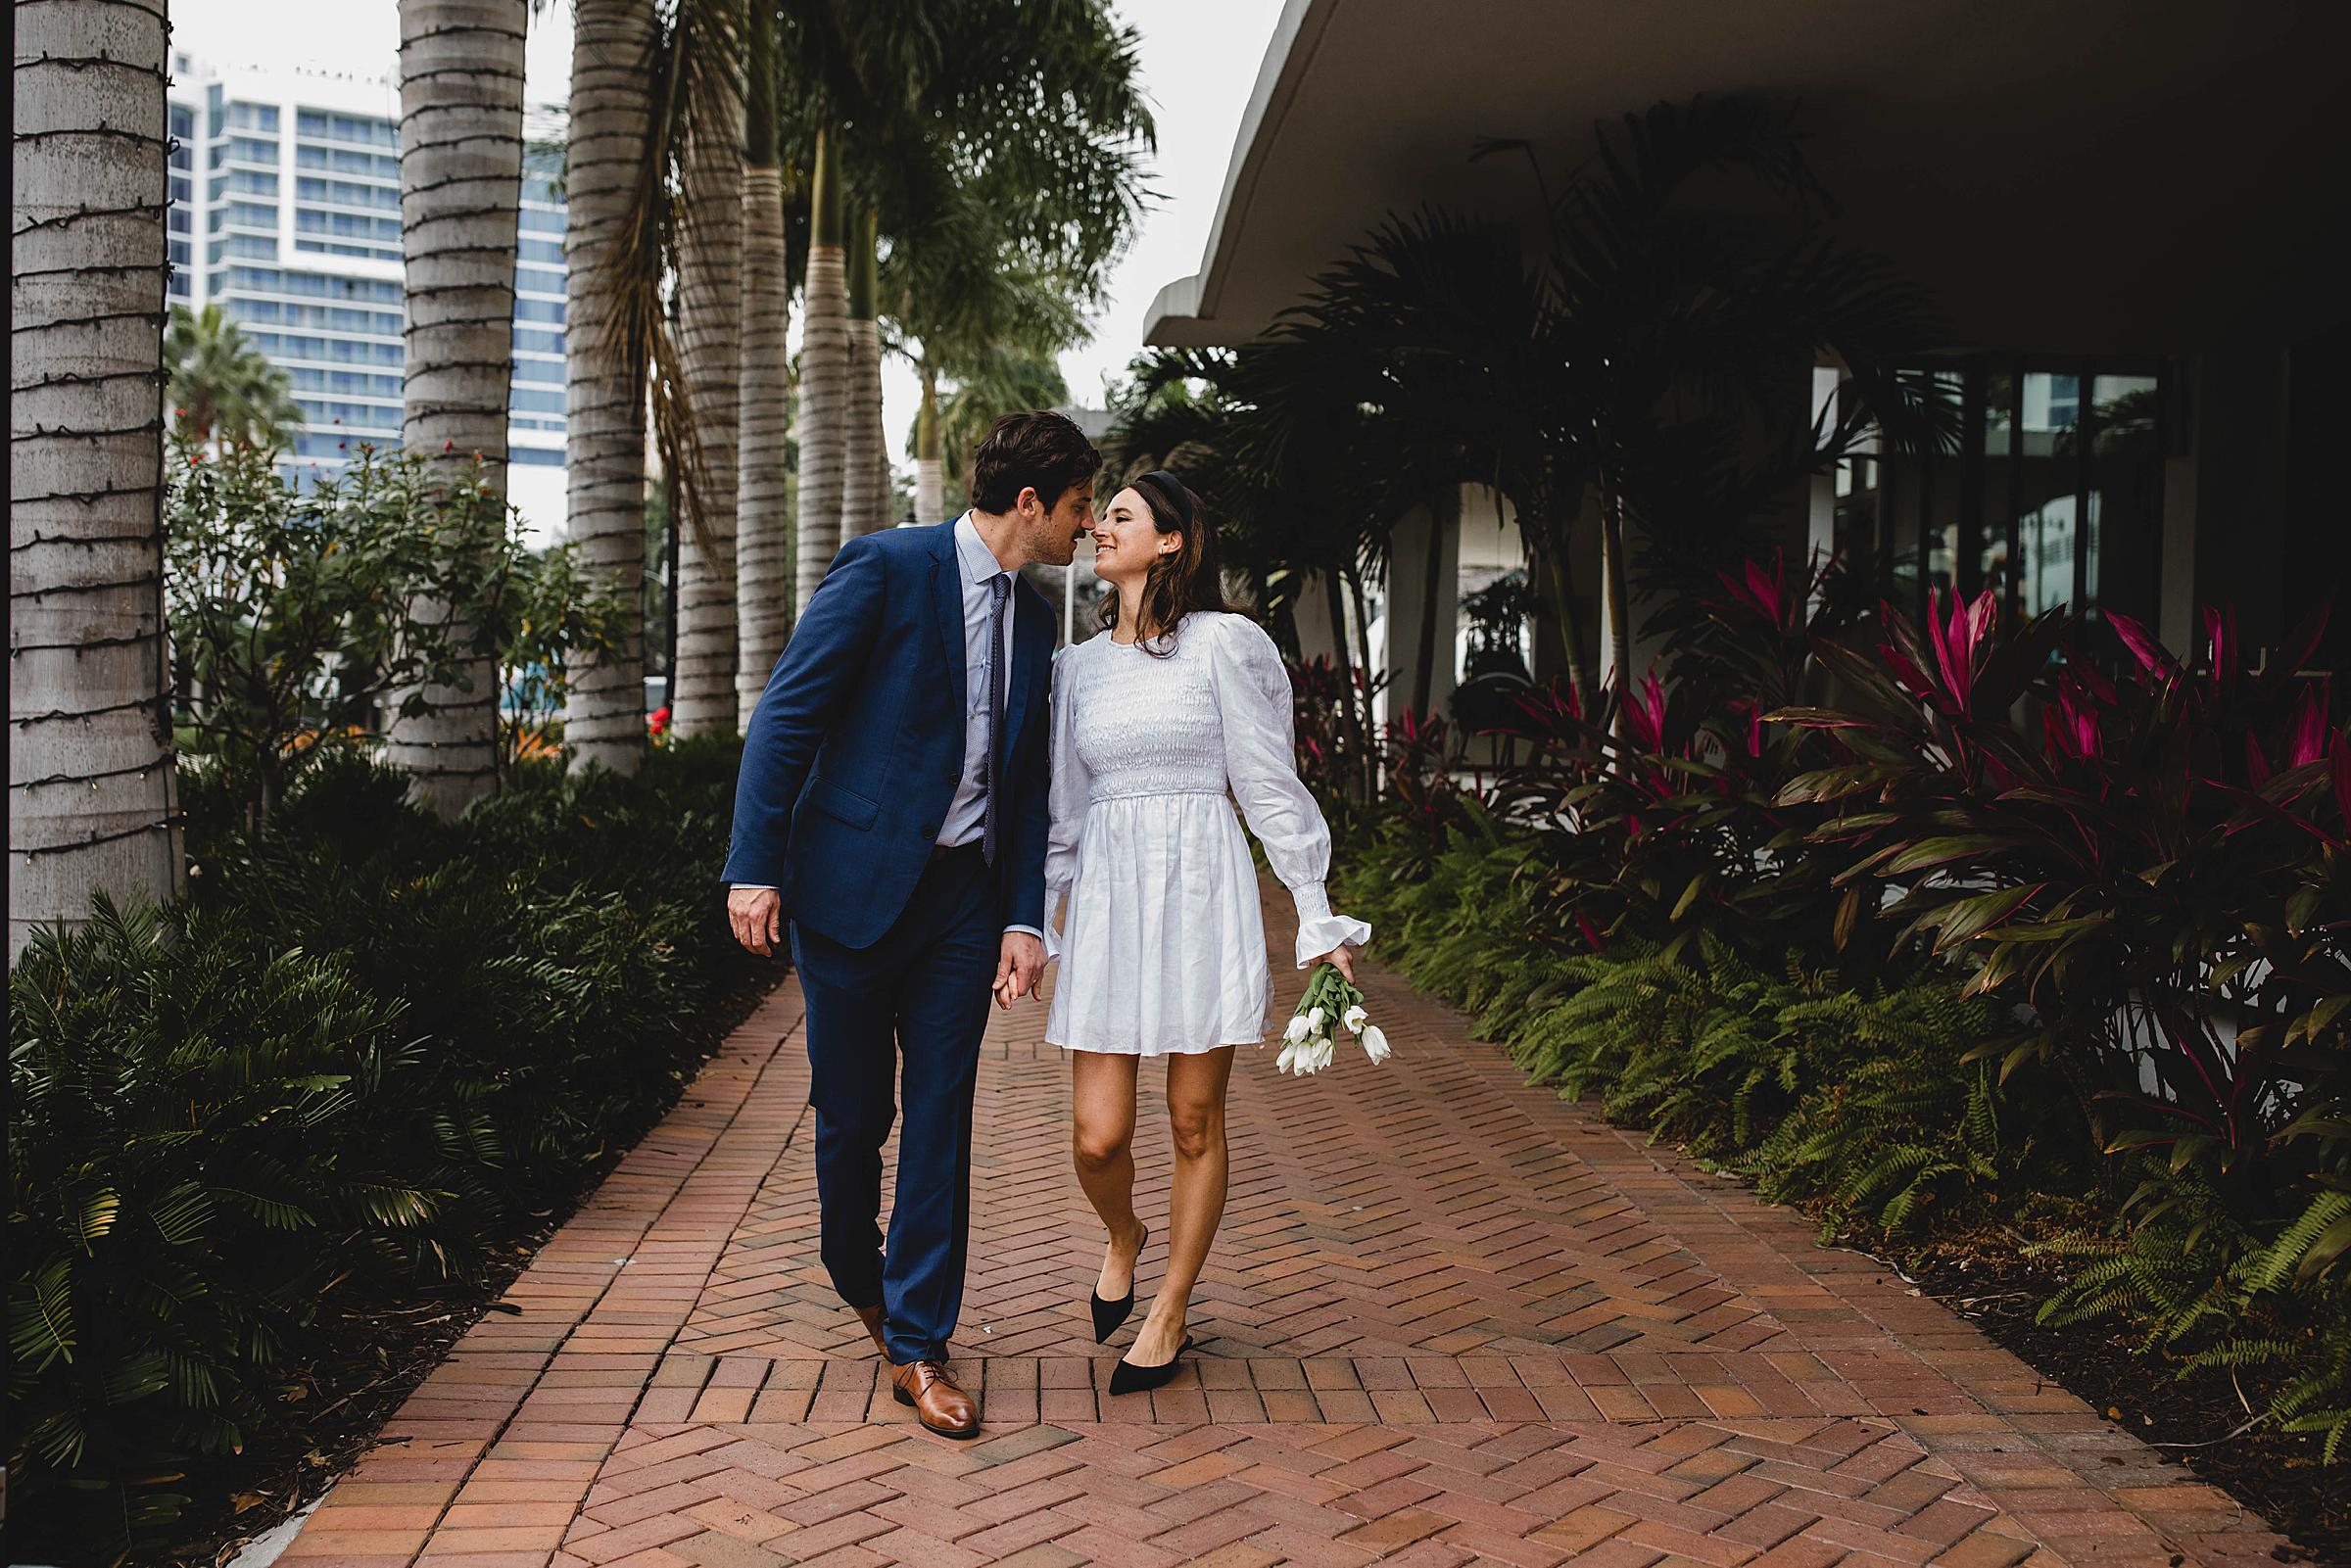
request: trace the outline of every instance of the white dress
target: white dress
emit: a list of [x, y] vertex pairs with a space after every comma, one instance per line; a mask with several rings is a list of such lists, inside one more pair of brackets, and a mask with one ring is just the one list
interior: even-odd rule
[[[1271, 988], [1256, 869], [1228, 791], [1265, 846], [1268, 862], [1297, 902], [1299, 966], [1344, 943], [1367, 940], [1368, 926], [1331, 914], [1323, 888], [1332, 840], [1318, 806], [1294, 771], [1292, 687], [1271, 640], [1240, 614], [1187, 614], [1165, 658], [1101, 634], [1061, 653], [1054, 671], [1050, 837], [1046, 865], [1048, 958], [1060, 960], [1045, 1039], [1069, 1049], [1144, 1056], [1198, 1053], [1266, 1038]], [[1055, 932], [1053, 911], [1067, 894], [1067, 929]]]

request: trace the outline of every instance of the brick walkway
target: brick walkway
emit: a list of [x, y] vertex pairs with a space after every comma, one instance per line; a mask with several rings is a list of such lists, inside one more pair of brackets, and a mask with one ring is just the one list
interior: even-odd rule
[[[819, 1264], [797, 988], [781, 987], [423, 1387], [311, 1520], [287, 1553], [296, 1568], [864, 1565], [1269, 1563], [1782, 1566], [2265, 1563], [2280, 1539], [1862, 1256], [1816, 1248], [1811, 1225], [1533, 1088], [1454, 1013], [1368, 965], [1366, 988], [1399, 1054], [1386, 1069], [1356, 1060], [1314, 1081], [1279, 1078], [1269, 1052], [1242, 1052], [1231, 1096], [1233, 1187], [1224, 1226], [1193, 1304], [1197, 1372], [1149, 1397], [1102, 1394], [1117, 1349], [1092, 1345], [1083, 1302], [1099, 1260], [1099, 1232], [1067, 1165], [1068, 1073], [1033, 1003], [992, 1022], [980, 1078], [972, 1264], [957, 1363], [985, 1399], [984, 1437], [960, 1445], [922, 1432], [889, 1397], [862, 1330], [832, 1295]], [[1137, 1284], [1146, 1299], [1165, 1258], [1166, 1129], [1145, 1074], [1138, 1206], [1155, 1225]]]

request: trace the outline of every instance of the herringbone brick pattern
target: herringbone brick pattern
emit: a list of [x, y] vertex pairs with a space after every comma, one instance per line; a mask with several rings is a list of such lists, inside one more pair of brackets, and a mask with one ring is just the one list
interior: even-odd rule
[[[971, 1272], [957, 1358], [986, 1407], [984, 1438], [961, 1446], [924, 1434], [889, 1397], [862, 1330], [834, 1298], [818, 1261], [797, 992], [781, 987], [516, 1284], [414, 1397], [290, 1548], [296, 1567], [761, 1568], [776, 1564], [1322, 1564], [1862, 1565], [2243, 1564], [2266, 1562], [2279, 1539], [1861, 1255], [1817, 1249], [1808, 1224], [1532, 1088], [1454, 1014], [1367, 965], [1366, 987], [1400, 1055], [1295, 1083], [1244, 1050], [1232, 1090], [1233, 1198], [1191, 1314], [1202, 1350], [1173, 1385], [1143, 1398], [1102, 1392], [1119, 1345], [1095, 1347], [1084, 1318], [1100, 1232], [1068, 1171], [1068, 1069], [1042, 1041], [1041, 1004], [994, 1019], [981, 1074]], [[1147, 1105], [1138, 1138], [1139, 1206], [1165, 1234], [1166, 1121]], [[1137, 1281], [1147, 1296], [1166, 1254], [1155, 1240]]]

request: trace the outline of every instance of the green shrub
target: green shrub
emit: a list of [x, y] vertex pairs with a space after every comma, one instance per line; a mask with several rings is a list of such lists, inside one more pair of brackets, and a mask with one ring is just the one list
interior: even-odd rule
[[736, 754], [732, 743], [696, 742], [656, 752], [638, 779], [534, 772], [456, 825], [406, 804], [404, 780], [350, 753], [318, 758], [264, 828], [198, 838], [190, 898], [169, 910], [124, 915], [108, 908], [82, 932], [36, 937], [11, 974], [13, 1487], [19, 1514], [52, 1554], [84, 1562], [161, 1538], [189, 1495], [223, 1495], [241, 1471], [300, 1441], [304, 1416], [333, 1391], [312, 1387], [338, 1318], [479, 1277], [493, 1255], [562, 1211], [664, 1111], [744, 999], [773, 974], [730, 941], [716, 888]]

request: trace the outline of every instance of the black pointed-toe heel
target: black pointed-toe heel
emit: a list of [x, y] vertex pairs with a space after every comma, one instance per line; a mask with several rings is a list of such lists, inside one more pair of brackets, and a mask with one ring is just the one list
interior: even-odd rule
[[1156, 1389], [1172, 1381], [1179, 1366], [1182, 1355], [1193, 1348], [1194, 1340], [1188, 1335], [1169, 1362], [1150, 1366], [1137, 1365], [1123, 1358], [1114, 1365], [1109, 1385], [1109, 1393], [1114, 1396]]
[[[1130, 1289], [1125, 1297], [1117, 1301], [1108, 1301], [1093, 1293], [1088, 1293], [1096, 1341], [1101, 1344], [1126, 1321], [1133, 1309], [1135, 1298], [1130, 1275]], [[1143, 1237], [1137, 1248], [1136, 1264], [1138, 1268], [1141, 1249], [1148, 1242], [1149, 1232], [1145, 1225]]]

